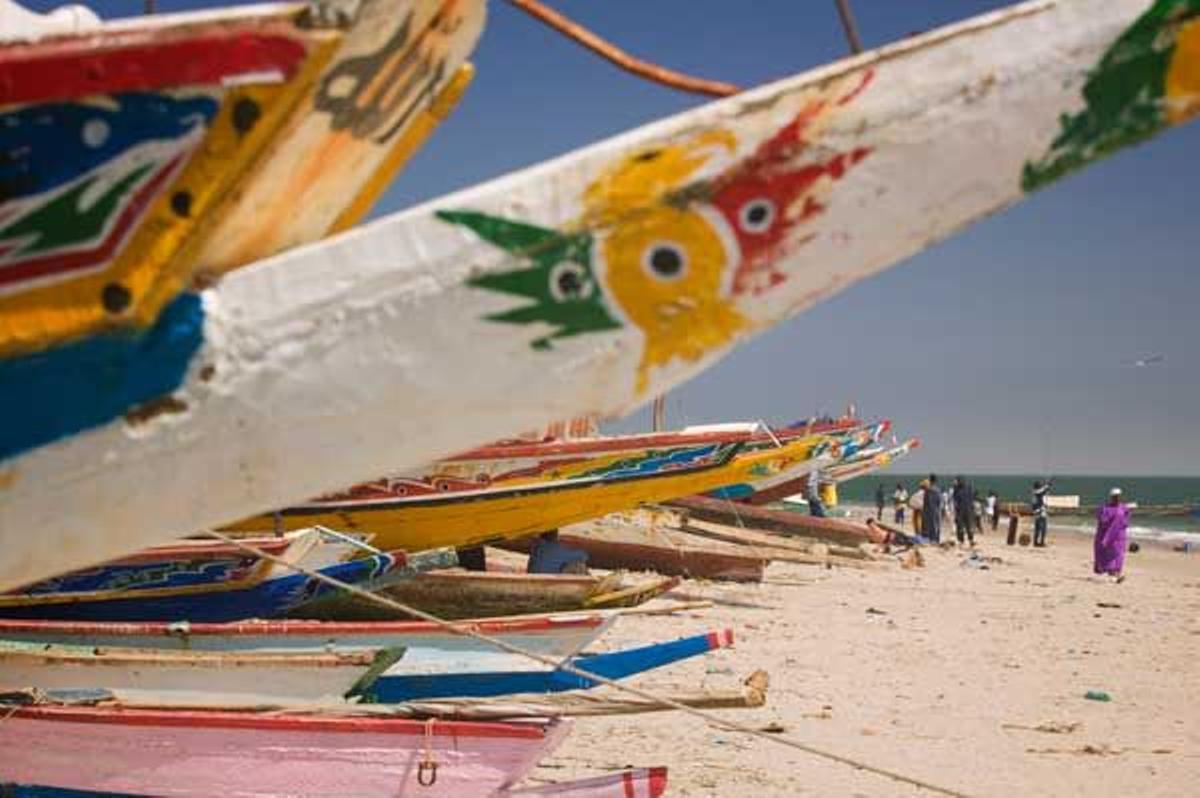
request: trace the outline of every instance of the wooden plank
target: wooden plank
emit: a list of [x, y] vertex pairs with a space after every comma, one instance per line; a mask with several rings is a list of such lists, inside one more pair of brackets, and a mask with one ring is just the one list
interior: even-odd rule
[[[7, 555], [0, 567], [0, 587], [114, 556], [184, 531], [227, 522], [580, 413], [624, 414], [704, 369], [736, 344], [1111, 152], [1189, 118], [1200, 104], [1197, 5], [1169, 0], [1035, 0], [971, 19], [678, 115], [552, 161], [238, 270], [198, 296], [179, 323], [195, 346], [172, 355], [169, 412], [146, 413], [134, 428], [121, 416], [7, 458], [1, 478], [0, 526]], [[28, 423], [39, 402], [12, 405], [2, 420], [11, 432]], [[74, 398], [89, 408], [103, 398], [100, 383]], [[174, 328], [153, 331], [165, 346]]]

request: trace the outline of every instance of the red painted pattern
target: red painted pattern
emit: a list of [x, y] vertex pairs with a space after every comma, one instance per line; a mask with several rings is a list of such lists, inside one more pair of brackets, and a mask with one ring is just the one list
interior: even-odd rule
[[[277, 71], [285, 77], [292, 75], [308, 53], [304, 41], [294, 36], [261, 31], [213, 32], [213, 23], [199, 29], [195, 24], [174, 29], [152, 28], [116, 34], [91, 34], [38, 43], [8, 46], [0, 50], [0, 105], [37, 102], [42, 103], [89, 96], [132, 91], [151, 91], [183, 86], [221, 85], [226, 80], [251, 73]], [[275, 27], [288, 30], [277, 22]]]
[[183, 161], [184, 155], [179, 155], [173, 159], [141, 187], [121, 212], [116, 223], [105, 238], [95, 247], [20, 261], [8, 265], [0, 264], [0, 287], [4, 286], [104, 265], [114, 257], [121, 244], [139, 217]]
[[650, 769], [648, 778], [649, 792], [648, 798], [657, 798], [665, 794], [668, 781], [668, 768], [660, 766]]
[[734, 644], [734, 635], [732, 629], [725, 629], [707, 633], [707, 639], [712, 650], [730, 647]]
[[811, 125], [827, 113], [831, 106], [847, 104], [866, 87], [872, 77], [869, 71], [863, 80], [850, 92], [839, 98], [817, 100], [803, 107], [793, 120], [760, 145], [750, 157], [716, 179], [713, 201], [735, 234], [740, 250], [741, 258], [734, 279], [733, 293], [761, 293], [783, 282], [785, 275], [773, 266], [786, 252], [811, 240], [811, 236], [794, 238], [792, 230], [823, 212], [825, 207], [815, 196], [823, 179], [838, 180], [871, 152], [869, 148], [861, 148], [820, 159], [811, 159], [799, 166], [792, 165], [804, 156], [809, 144], [805, 136]]
[[[151, 547], [106, 563], [110, 565], [149, 562], [174, 559], [198, 560], [203, 559], [223, 559], [232, 556], [253, 556], [240, 547], [224, 543], [197, 540]], [[266, 553], [277, 555], [287, 550], [292, 544], [294, 539], [279, 537], [256, 537], [254, 538], [243, 538], [240, 542]]]
[[440, 721], [433, 723], [396, 718], [361, 716], [320, 716], [298, 715], [285, 716], [251, 711], [190, 710], [176, 709], [164, 710], [105, 707], [41, 705], [15, 708], [9, 716], [31, 720], [52, 721], [145, 727], [187, 727], [312, 732], [376, 733], [415, 736], [536, 739], [546, 737], [546, 727], [540, 724], [457, 721]]

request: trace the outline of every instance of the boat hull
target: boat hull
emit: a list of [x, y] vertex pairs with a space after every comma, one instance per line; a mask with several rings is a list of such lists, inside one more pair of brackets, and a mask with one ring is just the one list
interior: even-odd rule
[[[179, 306], [130, 351], [128, 336], [97, 336], [120, 352], [119, 380], [105, 381], [73, 360], [47, 364], [47, 380], [76, 379], [77, 390], [32, 392], [15, 365], [0, 397], [14, 396], [2, 428], [12, 437], [4, 463], [0, 523], [8, 556], [0, 566], [0, 588], [21, 584], [159, 541], [175, 530], [206, 528], [279, 507], [581, 413], [622, 415], [692, 377], [749, 338], [1110, 153], [1188, 120], [1200, 105], [1194, 41], [1200, 13], [1170, 0], [1034, 0], [922, 34], [695, 109], [525, 170], [236, 270]], [[766, 183], [774, 206], [814, 211], [761, 217], [783, 226], [759, 243], [741, 224], [737, 200]], [[74, 425], [57, 425], [53, 439], [21, 437], [33, 423], [43, 423], [49, 396], [80, 416]], [[697, 269], [681, 274], [679, 251], [662, 249], [659, 272], [646, 270], [655, 243], [680, 233]], [[158, 379], [133, 398], [123, 390], [147, 372]]]
[[300, 784], [307, 796], [389, 796], [423, 793], [417, 778], [430, 779], [430, 769], [419, 767], [423, 761], [437, 762], [436, 784], [440, 793], [459, 796], [486, 796], [515, 784], [567, 734], [567, 722], [514, 723], [422, 722], [386, 718], [318, 716], [279, 717], [250, 712], [168, 711], [47, 706], [15, 708], [0, 727], [0, 772], [10, 782], [123, 794], [169, 796], [238, 796], [294, 794]]

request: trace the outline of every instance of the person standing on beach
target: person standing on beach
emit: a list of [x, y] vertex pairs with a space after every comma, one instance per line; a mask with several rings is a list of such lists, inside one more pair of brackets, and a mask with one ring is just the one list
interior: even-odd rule
[[956, 540], [960, 547], [969, 539], [970, 545], [974, 546], [974, 528], [972, 515], [974, 499], [970, 485], [959, 475], [954, 481], [952, 491]]
[[905, 510], [909, 499], [909, 495], [902, 483], [897, 483], [893, 495], [894, 517], [894, 523], [902, 528], [905, 521]]
[[909, 506], [912, 511], [912, 523], [914, 534], [918, 536], [922, 535], [923, 531], [923, 508], [924, 500], [927, 490], [928, 481], [922, 480], [919, 484], [917, 489], [913, 492], [909, 500]]
[[806, 499], [809, 506], [810, 514], [815, 517], [826, 517], [825, 509], [820, 497], [820, 487], [821, 473], [820, 469], [816, 469], [809, 474], [806, 489]]
[[1115, 487], [1110, 491], [1108, 503], [1100, 507], [1097, 514], [1097, 523], [1094, 544], [1094, 572], [1099, 575], [1107, 575], [1112, 577], [1116, 583], [1124, 582], [1123, 564], [1127, 548], [1128, 524], [1131, 513], [1129, 506], [1122, 502], [1122, 493], [1120, 488]]
[[1040, 480], [1034, 482], [1031, 500], [1031, 506], [1034, 517], [1034, 527], [1033, 546], [1038, 547], [1045, 547], [1048, 522], [1048, 510], [1046, 499], [1053, 482], [1048, 479], [1044, 482]]
[[938, 487], [936, 475], [931, 474], [928, 480], [928, 485], [924, 492], [924, 497], [922, 511], [923, 518], [922, 523], [924, 536], [935, 544], [940, 544], [943, 503], [943, 497]]
[[878, 483], [875, 495], [875, 503], [877, 512], [876, 517], [876, 521], [881, 521], [885, 505], [885, 493], [883, 483]]
[[989, 489], [987, 496], [986, 507], [986, 513], [988, 517], [992, 531], [996, 531], [998, 527], [999, 511], [998, 497], [994, 490]]

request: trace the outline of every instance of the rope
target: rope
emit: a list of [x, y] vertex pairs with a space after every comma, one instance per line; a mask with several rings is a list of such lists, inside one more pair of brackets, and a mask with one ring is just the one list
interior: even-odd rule
[[721, 97], [737, 94], [741, 90], [733, 84], [690, 76], [640, 59], [626, 52], [558, 12], [547, 7], [537, 0], [508, 0], [511, 4], [553, 29], [625, 70], [645, 79], [685, 91]]
[[725, 719], [674, 700], [589, 672], [567, 663], [562, 663], [551, 657], [528, 650], [468, 627], [461, 626], [395, 600], [344, 582], [261, 550], [220, 532], [208, 531], [210, 536], [356, 596], [390, 609], [402, 612], [437, 625], [451, 633], [474, 638], [507, 652], [533, 660], [559, 670], [668, 707], [685, 713], [728, 731], [742, 733], [846, 765], [932, 792], [956, 798], [968, 798], [965, 794], [803, 743], [789, 738], [763, 732], [756, 728]]

